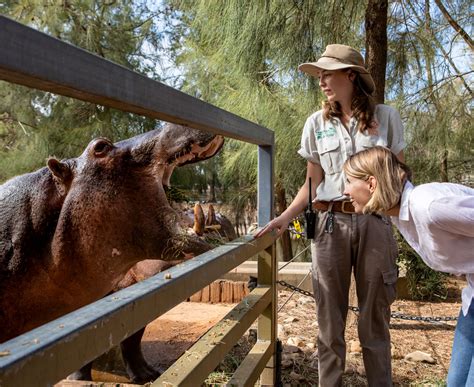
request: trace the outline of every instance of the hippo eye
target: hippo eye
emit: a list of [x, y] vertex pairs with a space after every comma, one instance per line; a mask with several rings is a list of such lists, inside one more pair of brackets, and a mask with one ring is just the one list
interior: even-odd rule
[[98, 157], [104, 157], [107, 153], [111, 146], [111, 144], [108, 140], [104, 139], [99, 139], [94, 143], [93, 147], [93, 151], [95, 156]]

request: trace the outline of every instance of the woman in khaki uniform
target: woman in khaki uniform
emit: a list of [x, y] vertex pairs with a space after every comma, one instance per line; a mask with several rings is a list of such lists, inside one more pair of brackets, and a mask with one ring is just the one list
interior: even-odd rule
[[345, 366], [346, 346], [344, 338], [351, 273], [354, 272], [358, 302], [360, 309], [358, 329], [369, 386], [392, 386], [389, 326], [390, 306], [394, 300], [397, 275], [396, 258], [398, 253], [389, 218], [379, 216], [356, 214], [351, 203], [344, 194], [343, 164], [352, 155], [364, 149], [379, 145], [389, 147], [402, 161], [405, 144], [400, 116], [396, 110], [386, 105], [375, 105], [372, 96], [375, 86], [359, 52], [348, 46], [335, 44], [328, 46], [320, 59], [313, 63], [305, 63], [299, 66], [300, 70], [318, 78], [321, 89], [327, 98], [322, 110], [311, 115], [304, 126], [299, 154], [307, 160], [307, 180], [287, 210], [270, 222], [256, 234], [256, 238], [275, 229], [279, 235], [288, 227], [291, 220], [304, 210], [308, 199], [309, 177], [312, 182], [313, 207], [317, 210], [318, 216], [312, 250], [312, 272], [319, 327], [318, 346], [319, 372], [319, 385], [325, 387], [340, 386]]

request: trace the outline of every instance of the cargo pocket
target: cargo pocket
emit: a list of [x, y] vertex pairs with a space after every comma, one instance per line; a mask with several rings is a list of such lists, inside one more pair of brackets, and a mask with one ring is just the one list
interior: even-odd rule
[[394, 301], [396, 297], [396, 287], [398, 275], [398, 268], [382, 272], [383, 280], [384, 284], [384, 288], [388, 304], [389, 305], [391, 305]]
[[339, 140], [336, 136], [331, 138], [326, 138], [318, 143], [318, 150], [320, 157], [321, 166], [325, 173], [329, 174], [333, 174], [341, 171], [342, 167], [342, 157], [341, 152], [339, 148], [340, 146]]
[[320, 300], [320, 290], [319, 279], [319, 275], [316, 264], [312, 264], [312, 277], [313, 293], [316, 304], [319, 304]]

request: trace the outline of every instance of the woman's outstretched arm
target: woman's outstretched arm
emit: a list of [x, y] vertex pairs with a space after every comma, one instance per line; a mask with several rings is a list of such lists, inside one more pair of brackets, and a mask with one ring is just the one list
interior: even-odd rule
[[308, 194], [309, 178], [311, 178], [312, 184], [312, 198], [315, 198], [316, 189], [323, 179], [324, 173], [320, 165], [307, 161], [307, 169], [306, 180], [304, 184], [300, 189], [294, 200], [282, 214], [271, 221], [254, 235], [256, 238], [274, 230], [276, 230], [279, 237], [288, 227], [290, 221], [303, 211], [308, 202]]

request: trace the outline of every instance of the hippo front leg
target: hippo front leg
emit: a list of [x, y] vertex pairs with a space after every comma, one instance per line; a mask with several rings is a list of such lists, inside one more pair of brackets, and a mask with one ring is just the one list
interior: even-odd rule
[[160, 372], [152, 368], [146, 361], [143, 356], [141, 349], [141, 340], [145, 330], [145, 328], [143, 328], [121, 342], [120, 346], [121, 346], [122, 357], [129, 377], [132, 382], [141, 384], [155, 380], [160, 376]]

